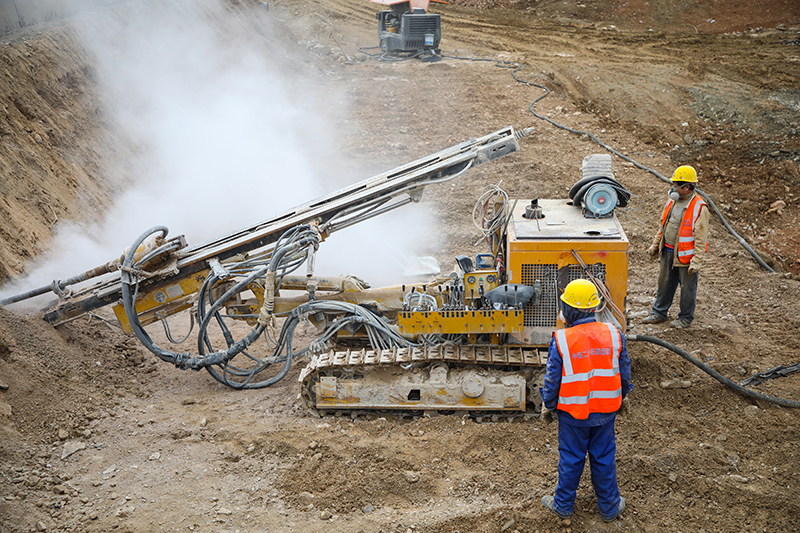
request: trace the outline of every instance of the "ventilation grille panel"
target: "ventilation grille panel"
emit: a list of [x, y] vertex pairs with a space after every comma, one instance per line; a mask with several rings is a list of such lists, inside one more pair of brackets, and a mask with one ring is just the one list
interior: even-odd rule
[[535, 265], [522, 265], [522, 271], [521, 284], [533, 286], [536, 280], [541, 281], [542, 294], [538, 304], [534, 305], [531, 300], [524, 309], [524, 327], [555, 327], [558, 310], [556, 276], [556, 264], [537, 264]]
[[[567, 265], [559, 274], [556, 264], [530, 264], [522, 265], [521, 284], [533, 286], [536, 280], [541, 281], [542, 293], [539, 301], [535, 306], [531, 301], [524, 309], [524, 327], [542, 327], [555, 328], [559, 307], [559, 298], [558, 283], [559, 275], [567, 275], [567, 279], [562, 280], [563, 286], [577, 279], [585, 278], [583, 270], [579, 265]], [[604, 282], [606, 277], [606, 266], [600, 262], [587, 267], [594, 277]]]

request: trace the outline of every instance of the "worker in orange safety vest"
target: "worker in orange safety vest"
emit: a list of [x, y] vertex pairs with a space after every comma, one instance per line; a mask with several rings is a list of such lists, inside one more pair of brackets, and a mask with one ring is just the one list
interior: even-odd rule
[[652, 257], [660, 257], [657, 295], [651, 313], [642, 322], [646, 324], [654, 324], [665, 322], [668, 318], [667, 312], [672, 303], [677, 287], [681, 286], [679, 317], [670, 324], [677, 328], [688, 328], [694, 319], [699, 271], [708, 246], [707, 242], [709, 215], [707, 204], [696, 192], [697, 174], [693, 167], [686, 165], [677, 168], [671, 179], [672, 185], [667, 203], [661, 217], [661, 224], [648, 251]]
[[598, 508], [603, 521], [611, 522], [626, 508], [625, 500], [620, 495], [617, 482], [615, 454], [616, 450], [615, 429], [616, 413], [626, 412], [628, 407], [627, 394], [632, 390], [630, 362], [624, 337], [614, 325], [596, 321], [595, 310], [600, 303], [596, 286], [589, 280], [577, 279], [567, 285], [561, 297], [561, 318], [567, 328], [555, 331], [549, 349], [544, 386], [539, 390], [543, 402], [542, 417], [548, 422], [553, 420], [553, 411], [557, 412], [559, 423], [558, 432], [559, 448], [558, 481], [554, 496], [543, 496], [542, 504], [563, 519], [572, 517], [577, 489], [588, 452], [591, 471], [591, 479], [598, 502]]

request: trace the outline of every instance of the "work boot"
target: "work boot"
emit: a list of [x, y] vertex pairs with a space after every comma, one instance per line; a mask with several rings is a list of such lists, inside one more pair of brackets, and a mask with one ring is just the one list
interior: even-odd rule
[[665, 317], [663, 317], [654, 313], [652, 313], [641, 321], [644, 324], [657, 324], [665, 322], [668, 319]]
[[669, 324], [673, 327], [679, 329], [688, 328], [691, 324], [692, 323], [683, 319], [676, 319]]
[[612, 522], [624, 511], [626, 507], [626, 503], [624, 498], [620, 496], [620, 501], [617, 512], [607, 516], [602, 516], [603, 522]]
[[542, 499], [542, 504], [548, 509], [563, 519], [568, 519], [572, 517], [572, 513], [567, 514], [563, 513], [556, 509], [553, 496], [544, 496]]

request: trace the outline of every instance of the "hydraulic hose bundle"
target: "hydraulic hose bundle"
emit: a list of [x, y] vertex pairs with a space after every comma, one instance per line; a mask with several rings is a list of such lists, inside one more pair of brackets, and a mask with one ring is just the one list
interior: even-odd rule
[[[145, 261], [147, 256], [134, 262], [135, 252], [142, 243], [153, 234], [160, 233], [165, 238], [169, 230], [163, 226], [156, 226], [143, 233], [133, 244], [124, 259], [121, 269], [121, 288], [123, 305], [129, 322], [134, 333], [143, 345], [162, 360], [169, 362], [182, 369], [191, 369], [196, 370], [216, 364], [221, 364], [231, 359], [240, 353], [255, 341], [263, 331], [263, 327], [257, 326], [243, 339], [237, 342], [230, 342], [227, 351], [193, 357], [188, 352], [178, 353], [159, 347], [144, 329], [139, 321], [135, 303], [138, 291], [139, 281], [144, 274], [139, 268]], [[248, 283], [262, 274], [264, 269], [260, 269], [244, 279]]]
[[[145, 240], [157, 232], [165, 238], [169, 230], [163, 226], [157, 226], [145, 232], [134, 242], [121, 267], [122, 299], [127, 317], [135, 334], [142, 344], [161, 359], [185, 370], [199, 370], [205, 368], [215, 379], [228, 386], [239, 389], [250, 389], [267, 387], [282, 379], [288, 372], [294, 359], [310, 352], [321, 352], [341, 329], [354, 331], [363, 326], [372, 348], [377, 349], [414, 345], [392, 330], [381, 318], [362, 307], [345, 302], [312, 300], [291, 310], [279, 333], [276, 327], [274, 309], [274, 296], [284, 277], [298, 269], [303, 263], [313, 264], [313, 257], [321, 240], [320, 232], [308, 225], [301, 225], [287, 231], [276, 242], [272, 252], [212, 270], [205, 280], [198, 294], [197, 317], [199, 328], [197, 339], [198, 355], [192, 356], [189, 352], [177, 353], [158, 346], [140, 324], [135, 306], [139, 282], [146, 274], [140, 267], [154, 254], [135, 260], [134, 253]], [[257, 323], [245, 337], [236, 342], [221, 310], [234, 296], [248, 289], [252, 283], [261, 278], [265, 279], [264, 298]], [[328, 326], [308, 348], [295, 352], [293, 341], [295, 330], [302, 320], [324, 313]], [[260, 358], [246, 351], [263, 335], [271, 354], [267, 357]], [[215, 350], [208, 329], [211, 323], [216, 323], [226, 343], [226, 349]], [[224, 286], [228, 289], [218, 296], [213, 295], [215, 286], [233, 279], [239, 280]], [[265, 379], [261, 379], [262, 372], [277, 364], [281, 366], [277, 373]], [[235, 363], [235, 357], [244, 355], [243, 363]]]

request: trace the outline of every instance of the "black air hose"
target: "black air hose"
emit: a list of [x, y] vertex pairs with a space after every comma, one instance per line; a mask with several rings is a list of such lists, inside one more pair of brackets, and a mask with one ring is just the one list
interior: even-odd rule
[[[512, 75], [517, 82], [542, 89], [544, 93], [529, 104], [529, 111], [536, 117], [556, 127], [575, 134], [584, 135], [611, 153], [632, 164], [636, 167], [650, 173], [670, 185], [671, 180], [653, 169], [643, 165], [609, 146], [590, 132], [570, 128], [536, 112], [534, 108], [535, 104], [550, 94], [550, 90], [545, 86], [519, 78], [516, 73], [525, 69], [520, 65], [516, 70], [512, 70]], [[713, 210], [726, 229], [753, 258], [757, 261], [760, 266], [769, 272], [776, 272], [760, 256], [733, 228], [728, 222], [726, 218], [707, 194], [696, 188], [696, 192], [702, 197]]]
[[741, 394], [748, 397], [787, 407], [796, 408], [800, 408], [800, 402], [791, 400], [787, 400], [766, 395], [752, 390], [742, 386], [723, 376], [684, 350], [668, 342], [658, 338], [650, 336], [627, 334], [625, 337], [626, 341], [643, 341], [652, 343], [663, 347], [676, 353], [714, 378], [723, 384], [735, 390]]
[[165, 238], [170, 230], [164, 226], [155, 226], [146, 231], [137, 238], [131, 246], [123, 261], [120, 275], [121, 285], [121, 293], [123, 304], [129, 324], [135, 335], [145, 347], [161, 359], [169, 363], [178, 364], [177, 361], [188, 357], [188, 353], [179, 354], [158, 347], [141, 325], [135, 306], [136, 290], [138, 286], [138, 277], [134, 271], [134, 257], [138, 248], [150, 235], [160, 232]]
[[135, 305], [136, 293], [138, 286], [138, 276], [135, 271], [134, 258], [137, 249], [150, 235], [160, 232], [165, 238], [170, 230], [164, 226], [155, 226], [142, 234], [132, 245], [124, 259], [121, 271], [121, 285], [123, 305], [130, 325], [135, 334], [143, 345], [162, 360], [171, 363], [184, 370], [190, 369], [199, 370], [209, 365], [220, 364], [228, 361], [245, 349], [256, 340], [263, 330], [263, 327], [257, 327], [247, 336], [224, 351], [210, 354], [191, 357], [189, 352], [177, 353], [159, 347], [144, 329], [139, 320]]

